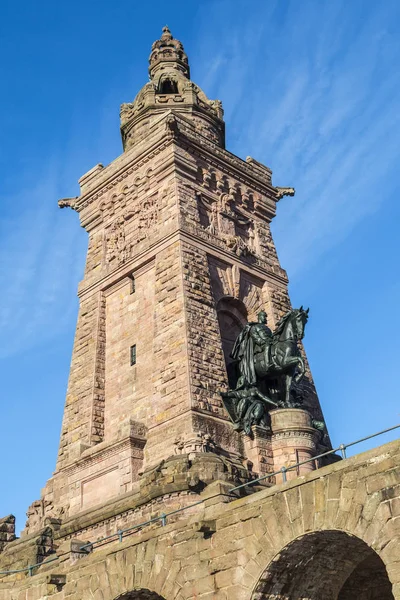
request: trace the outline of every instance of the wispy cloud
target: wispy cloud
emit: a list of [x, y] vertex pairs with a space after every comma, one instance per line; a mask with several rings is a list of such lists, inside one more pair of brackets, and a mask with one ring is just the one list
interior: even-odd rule
[[0, 200], [3, 210], [0, 226], [0, 288], [2, 292], [2, 301], [0, 305], [0, 359], [55, 340], [61, 333], [74, 330], [77, 307], [76, 291], [78, 282], [83, 276], [88, 234], [80, 227], [78, 215], [69, 209], [60, 210], [57, 204], [59, 198], [80, 193], [77, 182], [80, 176], [99, 162], [106, 164], [118, 155], [121, 148], [118, 126], [118, 104], [123, 91], [116, 85], [99, 98], [90, 116], [86, 115], [87, 107], [76, 100], [68, 106], [69, 114], [60, 124], [60, 138], [54, 135], [54, 148], [45, 148], [39, 160], [30, 155], [19, 180], [15, 175], [1, 193]]
[[76, 308], [75, 298], [71, 294], [81, 273], [85, 242], [79, 229], [79, 225], [66, 215], [58, 213], [57, 201], [58, 197], [57, 173], [53, 172], [40, 177], [36, 185], [19, 191], [17, 196], [7, 199], [8, 203], [20, 208], [21, 214], [16, 210], [8, 219], [2, 221], [2, 232], [0, 244], [0, 284], [2, 291], [2, 302], [0, 306], [0, 358], [8, 356], [35, 345], [39, 339], [41, 343], [54, 337], [68, 326]]
[[[362, 11], [362, 3], [357, 0], [350, 6], [345, 2], [254, 2], [249, 12], [247, 2], [232, 2], [224, 0], [202, 5], [199, 10], [199, 35], [193, 42], [191, 61], [193, 77], [209, 96], [223, 99], [228, 127], [228, 148], [242, 156], [249, 154], [269, 165], [274, 170], [274, 182], [279, 185], [294, 185], [297, 191], [296, 198], [283, 201], [274, 224], [274, 232], [283, 265], [295, 278], [342, 240], [368, 214], [376, 210], [389, 193], [397, 163], [397, 149], [400, 127], [397, 99], [400, 93], [400, 82], [394, 67], [400, 56], [400, 45], [395, 31], [388, 26], [399, 11], [393, 1]], [[79, 229], [76, 214], [57, 211], [56, 199], [69, 193], [75, 180], [99, 160], [106, 162], [119, 152], [116, 108], [125, 91], [116, 87], [97, 105], [97, 116], [83, 138], [81, 128], [84, 117], [79, 108], [66, 128], [68, 137], [62, 158], [41, 175], [32, 170], [13, 198], [7, 197], [7, 205], [15, 207], [4, 221], [0, 244], [0, 284], [2, 288], [2, 304], [0, 310], [0, 356], [8, 355], [55, 335], [69, 324], [76, 305], [72, 292], [82, 271], [87, 235]]]
[[[285, 2], [286, 11], [274, 3], [254, 3], [251, 12], [240, 2], [236, 2], [235, 20], [240, 19], [241, 27], [230, 28], [225, 2], [215, 3], [212, 17], [215, 34], [209, 28], [209, 38], [202, 41], [201, 59], [204, 65], [213, 64], [212, 75], [199, 71], [209, 95], [221, 97], [227, 107], [229, 149], [241, 155], [250, 154], [273, 168], [275, 184], [296, 186], [296, 198], [283, 201], [274, 224], [274, 232], [283, 264], [295, 278], [339, 243], [367, 215], [376, 210], [395, 184], [400, 133], [399, 108], [400, 83], [395, 65], [400, 59], [400, 43], [392, 22], [399, 18], [399, 7], [393, 2], [371, 5], [366, 12], [364, 4], [356, 0], [350, 5], [346, 2]], [[229, 60], [225, 55], [226, 48], [230, 49]]]

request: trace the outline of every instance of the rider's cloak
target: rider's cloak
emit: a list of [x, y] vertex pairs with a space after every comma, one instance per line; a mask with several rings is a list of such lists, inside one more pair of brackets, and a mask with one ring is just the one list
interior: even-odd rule
[[240, 373], [245, 379], [245, 382], [241, 385], [254, 385], [257, 383], [257, 379], [254, 364], [254, 341], [250, 333], [251, 328], [254, 323], [247, 323], [235, 341], [231, 354], [231, 358], [238, 361]]

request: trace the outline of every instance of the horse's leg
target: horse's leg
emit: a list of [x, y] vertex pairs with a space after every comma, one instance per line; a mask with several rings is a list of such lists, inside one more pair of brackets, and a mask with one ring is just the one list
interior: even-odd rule
[[304, 377], [305, 371], [305, 364], [303, 358], [300, 356], [293, 356], [285, 355], [284, 369], [286, 372], [290, 370], [292, 371], [292, 377], [294, 374], [296, 367], [300, 368], [299, 372], [294, 378], [297, 384]]
[[300, 371], [295, 377], [295, 382], [298, 383], [301, 381], [305, 374], [305, 364], [303, 358], [300, 356], [297, 357], [298, 363], [298, 364], [300, 367]]
[[283, 363], [282, 386], [282, 399], [286, 407], [291, 407], [290, 392], [293, 378], [296, 368], [299, 363], [298, 356], [289, 356], [286, 354], [285, 358], [285, 362]]
[[290, 373], [286, 373], [285, 376], [285, 397], [284, 401], [286, 407], [290, 407], [290, 392], [292, 381], [292, 376]]

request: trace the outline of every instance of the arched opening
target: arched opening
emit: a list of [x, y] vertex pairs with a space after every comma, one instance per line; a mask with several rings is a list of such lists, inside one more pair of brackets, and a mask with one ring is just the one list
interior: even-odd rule
[[305, 535], [295, 540], [283, 549], [269, 565], [259, 581], [252, 596], [252, 600], [333, 600], [393, 600], [392, 587], [383, 562], [375, 551], [359, 538], [340, 531], [321, 531]]
[[220, 300], [217, 305], [217, 312], [221, 338], [230, 389], [236, 387], [238, 375], [236, 371], [236, 365], [230, 355], [232, 351], [234, 343], [247, 321], [247, 311], [245, 306], [241, 301], [231, 297], [227, 297]]
[[172, 79], [166, 78], [162, 78], [159, 83], [158, 89], [158, 93], [163, 94], [178, 94], [178, 89], [177, 82]]
[[129, 592], [123, 594], [117, 597], [115, 600], [165, 600], [165, 598], [156, 593], [146, 589], [140, 589], [136, 590], [133, 590]]
[[393, 600], [392, 587], [387, 575], [386, 570], [382, 561], [378, 555], [375, 554], [368, 557], [361, 563], [357, 566], [346, 581], [339, 594], [338, 600]]

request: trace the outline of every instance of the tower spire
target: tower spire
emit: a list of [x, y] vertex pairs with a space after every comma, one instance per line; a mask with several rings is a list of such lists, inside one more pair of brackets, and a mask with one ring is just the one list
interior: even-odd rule
[[188, 59], [181, 42], [173, 37], [168, 25], [163, 27], [161, 37], [153, 43], [151, 53], [149, 59], [149, 69], [150, 79], [153, 80], [161, 71], [170, 70], [176, 70], [183, 74], [188, 79], [190, 79], [190, 71]]
[[189, 62], [182, 43], [174, 38], [168, 26], [164, 26], [160, 38], [153, 43], [151, 53], [149, 57], [149, 71], [150, 79], [137, 94], [133, 102], [122, 104], [120, 113], [121, 121], [121, 132], [124, 150], [128, 150], [141, 140], [147, 138], [154, 122], [156, 124], [163, 112], [182, 116], [185, 120], [202, 135], [221, 147], [225, 145], [224, 132], [223, 111], [221, 102], [217, 100], [209, 100], [200, 87], [190, 80], [190, 71]]

